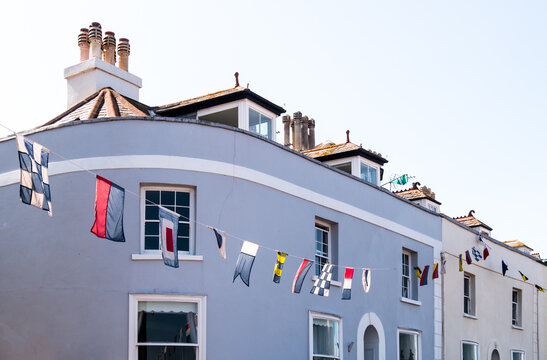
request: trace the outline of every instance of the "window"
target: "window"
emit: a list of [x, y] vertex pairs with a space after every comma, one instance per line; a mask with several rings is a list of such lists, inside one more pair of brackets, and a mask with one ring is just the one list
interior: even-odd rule
[[202, 296], [168, 295], [157, 294], [131, 294], [129, 307], [130, 311], [129, 332], [129, 359], [193, 359], [198, 360], [205, 359], [205, 330], [206, 298]]
[[464, 273], [464, 314], [474, 316], [476, 315], [475, 310], [475, 276], [467, 273]]
[[399, 357], [400, 360], [416, 360], [420, 359], [419, 349], [420, 343], [419, 345], [420, 337], [418, 332], [406, 330], [399, 330], [399, 337], [398, 341]]
[[479, 348], [477, 343], [476, 343], [464, 341], [462, 343], [462, 360], [478, 360], [479, 358]]
[[310, 312], [310, 333], [312, 337], [310, 340], [310, 352], [312, 360], [320, 360], [339, 359], [341, 358], [342, 330], [341, 319], [335, 316], [324, 314]]
[[316, 244], [315, 259], [315, 273], [318, 277], [320, 275], [323, 265], [330, 262], [329, 252], [330, 234], [330, 226], [320, 223], [316, 222], [315, 227], [315, 240]]
[[141, 195], [143, 210], [144, 217], [142, 233], [143, 233], [142, 247], [145, 252], [157, 252], [160, 250], [159, 235], [159, 225], [158, 204], [181, 215], [179, 219], [177, 238], [177, 248], [179, 252], [188, 254], [193, 252], [193, 228], [192, 224], [194, 203], [194, 190], [190, 188], [178, 187], [168, 187], [149, 186], [141, 188]]
[[352, 174], [352, 171], [351, 162], [346, 162], [344, 163], [337, 164], [331, 165], [334, 167], [338, 169], [347, 173]]
[[360, 164], [360, 178], [368, 182], [376, 185], [377, 183], [377, 168], [368, 165], [362, 162]]
[[521, 308], [522, 304], [522, 300], [521, 298], [522, 294], [521, 290], [517, 289], [513, 289], [512, 292], [512, 325], [514, 326], [521, 327], [522, 325], [522, 319], [521, 315], [522, 313]]
[[249, 109], [249, 130], [257, 134], [265, 137], [272, 140], [272, 119], [252, 109]]
[[403, 248], [402, 255], [402, 270], [401, 274], [402, 284], [402, 292], [401, 297], [407, 299], [418, 300], [418, 283], [417, 278], [414, 274], [414, 267], [417, 262], [417, 253], [411, 251]]
[[511, 350], [511, 360], [525, 360], [525, 353], [524, 351], [516, 350]]

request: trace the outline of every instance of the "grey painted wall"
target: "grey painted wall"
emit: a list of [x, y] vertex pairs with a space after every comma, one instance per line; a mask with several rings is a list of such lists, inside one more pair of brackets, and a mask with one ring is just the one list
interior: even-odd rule
[[[203, 255], [202, 262], [182, 262], [179, 269], [168, 268], [160, 261], [133, 261], [130, 256], [140, 252], [140, 203], [136, 197], [126, 194], [124, 223], [127, 243], [117, 243], [97, 238], [89, 232], [93, 222], [95, 178], [85, 171], [62, 174], [50, 177], [54, 216], [19, 202], [18, 183], [0, 187], [0, 359], [34, 358], [51, 359], [127, 359], [128, 343], [128, 293], [166, 293], [207, 295], [207, 358], [212, 359], [305, 359], [309, 357], [308, 311], [312, 310], [342, 317], [344, 359], [356, 359], [356, 347], [348, 354], [346, 344], [357, 341], [357, 327], [363, 314], [373, 312], [380, 317], [385, 331], [387, 359], [397, 359], [397, 327], [421, 330], [422, 359], [433, 359], [433, 284], [419, 288], [420, 307], [400, 302], [401, 248], [417, 251], [419, 266], [433, 263], [432, 247], [337, 211], [244, 179], [196, 171], [133, 168], [113, 170], [96, 170], [99, 174], [138, 194], [142, 183], [193, 185], [196, 189], [196, 219], [256, 243], [310, 259], [314, 258], [314, 223], [317, 216], [338, 224], [339, 263], [348, 266], [390, 269], [372, 272], [372, 288], [368, 294], [363, 293], [359, 271], [354, 274], [352, 301], [341, 301], [341, 288], [333, 287], [329, 298], [310, 295], [311, 282], [309, 274], [300, 295], [291, 294], [292, 281], [300, 260], [288, 257], [280, 285], [271, 281], [276, 254], [263, 248], [259, 250], [251, 276], [251, 285], [248, 289], [239, 279], [232, 283], [234, 267], [242, 243], [238, 240], [228, 237], [227, 260], [221, 260], [211, 230], [196, 226], [196, 254]], [[221, 127], [182, 122], [121, 120], [67, 126], [33, 134], [30, 138], [70, 159], [123, 155], [173, 155], [226, 162], [256, 170], [326, 195], [441, 240], [440, 218], [358, 180], [344, 175], [249, 134]], [[18, 168], [15, 141], [0, 141], [0, 175]], [[61, 160], [52, 154], [50, 163]]]

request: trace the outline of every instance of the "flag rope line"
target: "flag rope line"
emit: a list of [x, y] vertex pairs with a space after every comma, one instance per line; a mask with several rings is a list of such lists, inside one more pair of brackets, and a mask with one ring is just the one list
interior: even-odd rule
[[[99, 174], [82, 166], [77, 163], [54, 151], [49, 147], [48, 148], [52, 154], [70, 163], [76, 167], [94, 176], [100, 176]], [[191, 222], [206, 228], [213, 229], [213, 227], [177, 213], [174, 211], [172, 211], [185, 220]], [[389, 268], [380, 268], [358, 267], [354, 267], [354, 269], [365, 270], [365, 269], [377, 271], [384, 271], [397, 270], [393, 267]], [[221, 229], [217, 229], [224, 231], [226, 235], [227, 235], [242, 242], [249, 241], [225, 231]], [[289, 254], [286, 256], [294, 258], [301, 260], [308, 260], [311, 262], [315, 263], [315, 261], [307, 258], [295, 255]], [[281, 250], [272, 248], [259, 244], [257, 244], [259, 247], [276, 253]], [[141, 196], [131, 190], [124, 188], [126, 192], [136, 197], [140, 200], [142, 200]], [[10, 131], [17, 137], [18, 133], [11, 129], [5, 126], [0, 123], [0, 126]], [[165, 208], [162, 206], [152, 201], [145, 199], [146, 203]], [[330, 264], [336, 267], [348, 267], [338, 264]], [[26, 138], [31, 141], [34, 142], [32, 139]]]

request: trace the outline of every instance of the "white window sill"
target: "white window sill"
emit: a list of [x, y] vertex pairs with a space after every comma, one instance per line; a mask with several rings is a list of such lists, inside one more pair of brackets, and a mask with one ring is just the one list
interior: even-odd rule
[[478, 317], [475, 315], [473, 315], [465, 313], [462, 315], [466, 318], [472, 319], [474, 320], [478, 320]]
[[[159, 254], [132, 254], [131, 256], [131, 260], [136, 261], [155, 261], [159, 260], [162, 261], [163, 259], [161, 253], [157, 253]], [[203, 255], [202, 255], [179, 254], [178, 258], [180, 262], [181, 261], [203, 261]]]
[[[341, 287], [342, 285], [342, 283], [338, 281], [332, 280], [331, 280], [330, 284], [333, 286], [337, 287]], [[318, 276], [317, 275], [313, 275], [311, 278], [312, 281], [316, 281], [314, 280], [318, 279]]]
[[514, 329], [523, 331], [524, 330], [522, 326], [514, 325], [512, 325], [513, 330]]
[[403, 297], [401, 297], [401, 302], [402, 302], [413, 305], [417, 306], [421, 306], [422, 305], [421, 301], [419, 301]]

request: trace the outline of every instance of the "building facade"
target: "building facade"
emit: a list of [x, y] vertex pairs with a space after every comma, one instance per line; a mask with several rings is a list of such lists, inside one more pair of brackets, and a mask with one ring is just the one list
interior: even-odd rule
[[[19, 164], [13, 135], [0, 140], [0, 241], [2, 245], [0, 295], [0, 359], [32, 358], [61, 359], [280, 359], [441, 359], [441, 279], [419, 286], [413, 267], [431, 265], [440, 259], [442, 228], [439, 216], [366, 181], [325, 164], [275, 142], [275, 119], [283, 109], [237, 84], [231, 89], [163, 106], [149, 107], [117, 89], [85, 84], [77, 76], [85, 73], [85, 81], [102, 81], [113, 64], [85, 55], [82, 62], [68, 72], [70, 109], [40, 127], [24, 132], [24, 137], [51, 149], [49, 168], [53, 216], [19, 201]], [[126, 242], [114, 242], [98, 238], [89, 231], [94, 221], [95, 173], [125, 188], [124, 230]], [[181, 214], [177, 236], [180, 268], [164, 266], [159, 247], [157, 204]], [[258, 245], [248, 288], [233, 272], [244, 240]], [[335, 264], [329, 297], [309, 293], [323, 263]], [[304, 257], [315, 262], [298, 295], [291, 292], [293, 279]], [[341, 299], [345, 267], [355, 267], [350, 301]], [[280, 283], [272, 282], [276, 251], [288, 252]], [[227, 232], [227, 260], [221, 258], [215, 237], [209, 226]], [[361, 280], [361, 269], [371, 269], [370, 289], [365, 293]], [[84, 87], [92, 93], [74, 94]], [[131, 87], [140, 81], [130, 76]], [[111, 70], [117, 79], [124, 74]], [[96, 24], [89, 33], [97, 34]]]

